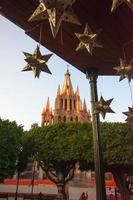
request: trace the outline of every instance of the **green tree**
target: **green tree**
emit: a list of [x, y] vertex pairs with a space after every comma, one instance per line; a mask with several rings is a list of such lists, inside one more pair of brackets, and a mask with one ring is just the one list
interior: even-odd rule
[[[40, 127], [32, 128], [29, 132], [25, 134], [25, 139], [27, 140], [27, 144], [30, 144], [29, 149], [31, 150], [31, 154], [34, 155], [36, 154], [36, 158], [42, 168], [45, 172], [48, 178], [49, 178], [57, 185], [59, 194], [61, 194], [65, 197], [65, 185], [69, 180], [73, 178], [74, 174], [75, 167], [75, 163], [84, 156], [84, 149], [89, 149], [89, 143], [92, 143], [92, 141], [89, 141], [88, 136], [86, 133], [90, 133], [89, 128], [91, 131], [91, 125], [86, 124], [74, 123], [60, 123], [50, 126], [44, 127]], [[90, 154], [91, 158], [92, 160], [92, 154], [91, 156]]]
[[8, 120], [4, 120], [0, 119], [0, 181], [2, 181], [7, 177], [12, 177], [16, 168], [16, 161], [18, 158], [19, 151], [20, 147], [20, 139], [23, 132], [23, 130], [22, 126], [17, 125], [16, 122], [11, 122]]
[[[129, 200], [130, 193], [127, 186], [127, 175], [133, 175], [133, 126], [132, 124], [122, 123], [103, 123], [101, 124], [102, 134], [103, 150], [104, 162], [104, 167], [106, 172], [110, 171], [113, 175], [122, 197], [122, 200]], [[84, 156], [84, 160], [80, 161], [80, 165], [82, 170], [90, 169], [94, 170], [94, 163], [87, 159], [88, 155], [87, 153]], [[92, 151], [94, 149], [90, 147]], [[85, 152], [87, 152], [87, 149], [86, 150], [84, 149]]]
[[[44, 127], [40, 127], [33, 128], [25, 135], [28, 143], [30, 145], [29, 149], [31, 150], [32, 154], [36, 154], [39, 163], [43, 169], [46, 173], [48, 177], [56, 183], [59, 190], [64, 194], [65, 186], [66, 182], [72, 178], [76, 162], [79, 161], [82, 169], [90, 169], [94, 170], [93, 147], [92, 131], [92, 127], [91, 123], [79, 124], [81, 123], [61, 123], [50, 126]], [[129, 191], [126, 184], [126, 174], [131, 175], [133, 166], [133, 125], [128, 124], [124, 123], [101, 123], [104, 159], [104, 163], [105, 171], [111, 171], [113, 174], [117, 184], [120, 190], [123, 200], [129, 200]]]
[[103, 123], [102, 127], [103, 139], [104, 155], [104, 159], [105, 167], [106, 171], [111, 171], [113, 174], [116, 182], [118, 186], [121, 193], [122, 197], [123, 200], [129, 200], [130, 192], [127, 186], [127, 180], [126, 180], [128, 175], [133, 175], [133, 129], [133, 125], [132, 124], [122, 123]]

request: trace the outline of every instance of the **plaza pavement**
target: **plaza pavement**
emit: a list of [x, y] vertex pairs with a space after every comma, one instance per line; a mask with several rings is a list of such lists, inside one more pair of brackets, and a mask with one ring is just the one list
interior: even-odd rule
[[[94, 200], [96, 199], [95, 194], [95, 188], [93, 187], [84, 187], [80, 188], [82, 187], [77, 187], [69, 186], [68, 191], [69, 189], [69, 195], [70, 199], [74, 200], [78, 200], [79, 199], [82, 192], [87, 192], [88, 194], [88, 200]], [[37, 185], [39, 186], [34, 186], [34, 193], [39, 193], [41, 192], [45, 194], [45, 193], [50, 194], [57, 194], [57, 187], [54, 185]], [[16, 186], [14, 185], [8, 185], [0, 184], [0, 192], [15, 192]], [[22, 193], [30, 193], [31, 191], [31, 186], [24, 186], [20, 185], [19, 188], [19, 192]], [[15, 198], [11, 198], [10, 196], [9, 200], [13, 200]], [[22, 200], [22, 198], [17, 198], [20, 200]]]

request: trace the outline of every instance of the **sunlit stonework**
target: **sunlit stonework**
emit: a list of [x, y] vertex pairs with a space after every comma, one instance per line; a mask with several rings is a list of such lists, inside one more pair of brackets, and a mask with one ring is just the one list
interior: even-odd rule
[[90, 121], [91, 115], [90, 117], [90, 112], [88, 112], [85, 100], [84, 101], [82, 106], [82, 102], [80, 98], [80, 95], [78, 87], [77, 88], [76, 92], [74, 92], [70, 76], [69, 70], [67, 70], [64, 81], [63, 86], [61, 91], [60, 86], [59, 86], [57, 90], [57, 94], [55, 100], [55, 106], [53, 111], [52, 108], [50, 106], [49, 98], [48, 98], [46, 106], [43, 109], [41, 121], [42, 125], [46, 125], [55, 123], [60, 122], [70, 122], [68, 121], [77, 122], [85, 122]]

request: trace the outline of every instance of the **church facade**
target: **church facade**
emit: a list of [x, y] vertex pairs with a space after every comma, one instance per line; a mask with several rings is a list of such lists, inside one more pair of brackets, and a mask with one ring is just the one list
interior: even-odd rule
[[48, 99], [46, 105], [45, 107], [44, 105], [43, 111], [41, 115], [41, 125], [44, 126], [49, 125], [60, 122], [87, 122], [91, 120], [91, 116], [89, 110], [88, 112], [85, 100], [83, 101], [83, 105], [80, 96], [79, 88], [77, 86], [77, 90], [74, 92], [71, 80], [71, 73], [70, 75], [68, 68], [67, 71], [65, 75], [63, 85], [61, 89], [60, 88], [60, 84], [58, 87], [56, 96], [55, 101], [55, 105], [53, 111], [52, 108], [51, 109], [49, 98]]

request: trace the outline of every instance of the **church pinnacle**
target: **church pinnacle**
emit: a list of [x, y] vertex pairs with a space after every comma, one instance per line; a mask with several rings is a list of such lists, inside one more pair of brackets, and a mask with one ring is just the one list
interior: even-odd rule
[[46, 107], [44, 107], [41, 115], [42, 116], [41, 119], [41, 125], [43, 126], [44, 125], [48, 125], [53, 123], [53, 117], [52, 108], [50, 108], [50, 102], [49, 97], [48, 97], [46, 105]]
[[59, 96], [60, 94], [60, 84], [58, 87], [56, 96]]
[[86, 113], [87, 112], [87, 108], [85, 98], [84, 100], [83, 107], [83, 111]]
[[48, 96], [46, 107], [46, 111], [49, 112], [50, 112], [50, 105], [49, 98]]
[[61, 94], [68, 95], [73, 95], [73, 93], [74, 95], [73, 88], [70, 77], [71, 76], [68, 69], [67, 68], [67, 72], [66, 72], [64, 81], [62, 89]]
[[80, 96], [79, 87], [77, 85], [77, 89], [75, 93], [77, 95], [75, 96]]

